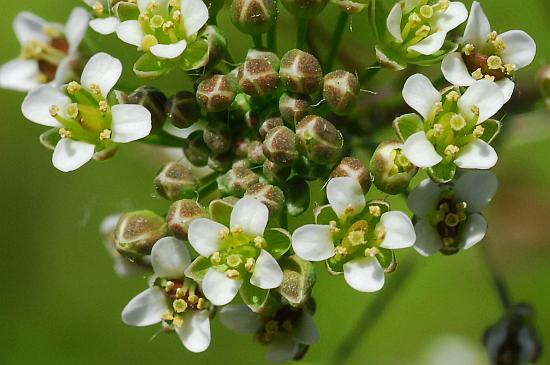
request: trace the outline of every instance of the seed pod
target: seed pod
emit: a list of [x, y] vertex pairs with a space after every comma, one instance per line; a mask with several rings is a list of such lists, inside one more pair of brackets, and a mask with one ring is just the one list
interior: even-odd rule
[[250, 162], [251, 163], [255, 165], [260, 165], [264, 163], [266, 159], [266, 158], [263, 152], [263, 145], [260, 141], [254, 141], [249, 144], [248, 149], [248, 155], [247, 157]]
[[203, 138], [206, 145], [213, 153], [217, 154], [221, 154], [227, 152], [231, 148], [232, 144], [232, 139], [230, 131], [226, 123], [215, 123], [215, 122], [207, 125], [203, 133]]
[[219, 112], [229, 109], [235, 98], [235, 93], [231, 84], [227, 77], [224, 75], [212, 75], [212, 76], [200, 82], [197, 89], [196, 98], [200, 106], [205, 110], [209, 112]]
[[269, 183], [276, 185], [281, 185], [287, 180], [290, 175], [291, 171], [291, 167], [287, 166], [280, 165], [272, 162], [268, 160], [266, 160], [263, 165], [262, 170], [264, 176]]
[[264, 183], [258, 183], [249, 187], [245, 193], [245, 196], [248, 196], [256, 198], [268, 207], [270, 215], [273, 216], [281, 213], [284, 207], [285, 201], [285, 197], [282, 190], [278, 187]]
[[190, 224], [194, 219], [207, 216], [206, 212], [203, 209], [195, 200], [185, 199], [173, 202], [169, 209], [166, 218], [169, 231], [177, 237], [184, 240], [187, 240], [188, 229]]
[[318, 91], [322, 88], [323, 80], [323, 74], [321, 66], [318, 60], [312, 55], [298, 49], [294, 49], [287, 52], [281, 59], [281, 65], [279, 73], [283, 85], [288, 91], [297, 93], [310, 95]]
[[365, 165], [359, 160], [355, 158], [349, 157], [344, 157], [336, 167], [335, 167], [330, 176], [331, 178], [336, 177], [352, 177], [357, 180], [361, 186], [365, 195], [369, 190], [372, 182], [371, 177], [369, 171]]
[[334, 163], [340, 156], [343, 145], [343, 138], [341, 134], [332, 123], [321, 117], [313, 115], [308, 115], [299, 122], [296, 128], [296, 132], [300, 145], [308, 159], [316, 163], [323, 165], [328, 165]]
[[237, 77], [239, 88], [248, 95], [260, 97], [269, 95], [276, 91], [278, 84], [279, 76], [272, 64], [268, 59], [262, 57], [254, 58], [247, 58], [245, 61], [239, 68]]
[[213, 170], [219, 172], [224, 172], [228, 171], [231, 167], [233, 162], [233, 156], [230, 152], [225, 154], [210, 154], [208, 160], [208, 166]]
[[157, 175], [154, 181], [155, 188], [158, 194], [169, 200], [173, 201], [184, 198], [188, 198], [194, 196], [197, 188], [197, 181], [189, 168], [178, 162], [170, 162], [163, 167]]
[[232, 169], [217, 179], [218, 187], [221, 192], [226, 195], [231, 195], [239, 197], [242, 197], [249, 187], [259, 182], [259, 177], [252, 171], [243, 165], [239, 164], [240, 165], [234, 165]]
[[301, 259], [298, 256], [294, 255], [289, 257], [285, 258], [280, 261], [280, 265], [283, 272], [283, 280], [281, 285], [275, 290], [284, 298], [288, 301], [290, 305], [297, 307], [303, 307], [311, 297], [311, 292], [316, 280], [315, 268], [311, 262]]
[[151, 114], [152, 126], [153, 129], [161, 128], [166, 118], [166, 114], [165, 107], [167, 99], [163, 92], [156, 88], [151, 86], [141, 86], [128, 96], [128, 104], [136, 104], [144, 106]]
[[282, 166], [290, 166], [298, 158], [299, 154], [297, 148], [297, 141], [296, 134], [290, 129], [284, 126], [280, 126], [271, 129], [267, 134], [263, 143], [263, 150], [264, 154], [270, 161]]
[[284, 7], [292, 14], [300, 18], [308, 18], [313, 17], [317, 15], [324, 9], [328, 2], [328, 0], [282, 0]]
[[341, 70], [337, 70], [325, 75], [323, 86], [323, 97], [334, 113], [341, 115], [349, 114], [353, 109], [358, 99], [360, 90], [358, 79], [354, 74]]
[[200, 107], [197, 102], [195, 95], [191, 92], [187, 91], [181, 91], [171, 97], [167, 103], [167, 114], [170, 121], [173, 125], [179, 128], [188, 128], [200, 119]]
[[283, 119], [286, 123], [292, 127], [295, 127], [298, 122], [304, 117], [310, 113], [310, 107], [311, 105], [309, 97], [305, 95], [293, 94], [289, 94], [285, 93], [280, 96], [279, 102], [279, 111]]
[[231, 20], [233, 23], [241, 32], [249, 34], [259, 34], [267, 32], [274, 23], [278, 13], [276, 0], [233, 0], [230, 9]]
[[259, 133], [261, 137], [265, 138], [265, 137], [269, 131], [270, 130], [276, 127], [285, 125], [284, 124], [282, 118], [278, 116], [273, 116], [264, 120], [262, 124], [259, 129]]
[[128, 257], [139, 257], [150, 254], [152, 248], [156, 241], [167, 235], [167, 224], [164, 218], [151, 211], [145, 210], [123, 214], [120, 218], [115, 229], [115, 239], [117, 251]]
[[195, 166], [206, 166], [208, 162], [208, 159], [210, 152], [204, 141], [203, 135], [203, 131], [198, 130], [190, 134], [183, 142], [183, 151], [187, 159]]
[[380, 144], [374, 152], [369, 165], [370, 171], [373, 177], [373, 184], [380, 190], [389, 194], [397, 194], [407, 189], [412, 179], [418, 171], [417, 167], [411, 164], [405, 156], [403, 152], [403, 146], [400, 142], [394, 141], [385, 141]]

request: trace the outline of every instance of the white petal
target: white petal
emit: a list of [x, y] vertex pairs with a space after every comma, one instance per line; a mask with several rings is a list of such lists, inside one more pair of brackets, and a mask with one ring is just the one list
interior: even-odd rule
[[155, 274], [159, 277], [171, 279], [178, 279], [183, 277], [185, 270], [191, 262], [189, 253], [183, 242], [173, 237], [164, 237], [155, 243], [151, 251], [151, 263]]
[[87, 63], [82, 73], [81, 80], [82, 85], [88, 90], [92, 84], [97, 84], [99, 87], [103, 96], [106, 98], [110, 91], [119, 79], [122, 73], [122, 65], [120, 61], [106, 53], [101, 52], [94, 55]]
[[404, 9], [403, 9], [405, 13], [408, 13], [418, 6], [422, 0], [404, 0]]
[[175, 330], [186, 349], [194, 353], [204, 352], [209, 347], [211, 339], [210, 324], [209, 314], [207, 310], [196, 311], [196, 310], [185, 311], [183, 321], [183, 325], [180, 327], [175, 327]]
[[209, 14], [208, 9], [202, 0], [181, 0], [180, 5], [182, 18], [182, 22], [185, 28], [186, 34], [188, 37], [194, 34], [203, 27], [206, 23], [208, 19]]
[[343, 265], [344, 273], [344, 277], [347, 283], [353, 288], [362, 292], [375, 292], [381, 289], [384, 285], [385, 280], [383, 268], [375, 257], [361, 257], [348, 262]]
[[409, 77], [405, 82], [402, 93], [404, 99], [407, 104], [418, 112], [425, 120], [436, 103], [441, 101], [441, 95], [435, 88], [427, 77], [421, 74], [416, 74]]
[[119, 143], [126, 143], [146, 137], [150, 132], [152, 127], [151, 114], [145, 107], [135, 104], [118, 104], [120, 105], [115, 105], [111, 108], [112, 116], [112, 141]]
[[116, 29], [116, 33], [119, 39], [126, 43], [137, 46], [137, 47], [141, 47], [143, 36], [144, 38], [144, 33], [139, 22], [136, 20], [129, 20], [119, 23]]
[[479, 3], [475, 0], [472, 5], [469, 17], [463, 38], [461, 43], [468, 44], [473, 44], [476, 48], [480, 49], [486, 44], [487, 38], [491, 31], [491, 27], [489, 22]]
[[320, 261], [328, 259], [334, 255], [334, 246], [331, 235], [329, 226], [325, 225], [307, 224], [296, 229], [292, 235], [292, 247], [296, 254], [303, 259], [310, 261]]
[[303, 313], [298, 320], [296, 324], [296, 330], [294, 333], [294, 337], [297, 342], [304, 344], [310, 345], [319, 341], [320, 335], [314, 320], [310, 314], [304, 310]]
[[38, 63], [33, 60], [14, 59], [0, 66], [0, 87], [3, 88], [18, 91], [29, 91], [40, 85], [37, 79], [39, 72]]
[[443, 243], [439, 234], [437, 230], [431, 224], [428, 219], [420, 218], [415, 225], [416, 241], [414, 247], [416, 251], [420, 254], [424, 256], [428, 256], [433, 254], [440, 250], [443, 246]]
[[411, 135], [405, 142], [403, 150], [405, 155], [410, 162], [416, 166], [422, 168], [426, 168], [434, 166], [440, 162], [443, 158], [436, 152], [435, 148], [427, 138], [425, 132], [421, 131]]
[[504, 104], [504, 97], [498, 86], [494, 82], [484, 79], [476, 82], [468, 88], [464, 94], [458, 99], [458, 106], [461, 114], [465, 117], [470, 120], [474, 117], [472, 110], [473, 105], [479, 107], [479, 116], [477, 124], [479, 124], [490, 118], [501, 109]]
[[498, 187], [498, 181], [496, 175], [490, 171], [469, 171], [457, 179], [454, 188], [457, 200], [466, 202], [467, 204], [466, 210], [469, 212], [478, 212], [485, 208], [493, 198], [497, 191]]
[[254, 270], [250, 279], [250, 283], [253, 285], [263, 289], [272, 289], [278, 287], [282, 283], [283, 277], [283, 273], [279, 265], [272, 255], [262, 249], [260, 254], [257, 259]]
[[169, 0], [137, 0], [137, 4], [140, 11], [140, 12], [144, 12], [147, 8], [148, 4], [154, 1], [158, 4], [157, 12], [162, 13], [168, 6]]
[[67, 79], [74, 67], [79, 61], [79, 57], [76, 55], [71, 55], [66, 57], [62, 60], [58, 66], [56, 71], [54, 80], [50, 83], [52, 86], [59, 87], [66, 83], [68, 80]]
[[52, 163], [57, 169], [63, 172], [68, 172], [76, 170], [92, 159], [95, 149], [95, 145], [80, 141], [76, 141], [66, 138], [59, 140], [52, 156]]
[[413, 46], [408, 47], [408, 51], [415, 51], [423, 55], [431, 55], [440, 50], [444, 43], [447, 33], [446, 31], [439, 31], [427, 37]]
[[96, 32], [100, 34], [105, 35], [111, 34], [115, 32], [120, 22], [116, 17], [109, 17], [105, 18], [98, 18], [94, 19], [89, 22], [89, 26]]
[[65, 29], [65, 36], [69, 45], [69, 54], [73, 54], [78, 48], [88, 28], [89, 14], [84, 8], [80, 7], [75, 7], [72, 11], [66, 24]]
[[438, 204], [440, 199], [439, 195], [441, 191], [439, 185], [433, 182], [429, 178], [420, 182], [408, 196], [407, 204], [409, 208], [416, 216], [423, 217], [436, 210]]
[[468, 249], [472, 247], [479, 242], [484, 238], [487, 230], [487, 223], [484, 217], [480, 214], [471, 214], [463, 224], [458, 234], [458, 238], [457, 238], [460, 243], [460, 247], [464, 249]]
[[31, 121], [38, 124], [54, 127], [61, 127], [60, 123], [50, 114], [50, 108], [55, 104], [60, 110], [64, 110], [67, 105], [71, 103], [71, 100], [57, 89], [48, 85], [44, 85], [32, 90], [25, 98], [22, 104], [21, 109], [24, 116]]
[[402, 15], [401, 3], [399, 2], [393, 6], [386, 20], [386, 25], [389, 32], [399, 43], [402, 43], [403, 41], [401, 34], [401, 25]]
[[237, 280], [228, 278], [225, 273], [219, 272], [212, 268], [210, 268], [203, 279], [202, 286], [203, 291], [208, 300], [213, 304], [219, 306], [227, 304], [233, 300], [242, 285], [242, 280]]
[[219, 233], [223, 230], [227, 230], [227, 228], [223, 225], [206, 218], [193, 219], [189, 226], [188, 233], [188, 240], [191, 245], [201, 256], [208, 257], [214, 252], [219, 250], [221, 243], [219, 239]]
[[150, 52], [157, 57], [163, 59], [174, 59], [180, 56], [184, 51], [186, 49], [187, 43], [184, 39], [178, 42], [171, 44], [157, 44], [151, 47], [150, 48]]
[[269, 213], [267, 206], [258, 200], [251, 197], [243, 197], [235, 205], [231, 213], [230, 220], [230, 225], [232, 228], [238, 226], [245, 232], [257, 236], [262, 236], [268, 221]]
[[461, 148], [460, 152], [454, 162], [458, 167], [466, 169], [489, 169], [493, 167], [498, 160], [498, 156], [493, 147], [483, 140], [478, 139]]
[[161, 288], [156, 286], [147, 289], [131, 299], [122, 312], [122, 321], [128, 325], [139, 326], [148, 326], [160, 322], [163, 314], [168, 308], [168, 306], [165, 294]]
[[284, 338], [277, 339], [271, 342], [267, 347], [266, 356], [266, 360], [271, 363], [283, 363], [288, 362], [292, 360], [299, 349], [299, 344], [291, 338], [286, 338], [282, 337]]
[[263, 325], [260, 315], [252, 311], [248, 306], [239, 304], [231, 304], [221, 308], [219, 312], [221, 323], [227, 328], [239, 334], [255, 334]]
[[360, 184], [359, 184], [357, 180], [351, 177], [338, 177], [330, 179], [326, 187], [327, 198], [334, 212], [341, 218], [344, 214], [351, 216], [358, 214], [363, 210], [366, 204], [365, 196]]
[[527, 66], [532, 62], [536, 54], [536, 45], [533, 39], [526, 33], [520, 30], [512, 30], [500, 34], [497, 39], [504, 41], [506, 47], [502, 50], [501, 55], [502, 60], [507, 64], [514, 64], [519, 69]]
[[380, 221], [384, 228], [385, 234], [384, 240], [380, 245], [380, 247], [391, 249], [398, 249], [410, 247], [415, 243], [416, 237], [414, 227], [409, 217], [404, 213], [400, 211], [392, 211], [382, 214]]
[[24, 11], [19, 13], [18, 13], [13, 22], [13, 26], [15, 34], [21, 45], [25, 45], [27, 42], [35, 40], [44, 42], [48, 41], [48, 37], [44, 31], [44, 28], [49, 25], [45, 20], [29, 12]]
[[442, 72], [446, 80], [452, 84], [458, 86], [469, 86], [475, 83], [476, 81], [471, 75], [466, 66], [462, 58], [462, 54], [459, 52], [455, 52], [449, 54], [443, 59], [441, 67]]
[[464, 4], [458, 1], [454, 1], [449, 3], [448, 9], [444, 12], [435, 12], [433, 19], [433, 24], [435, 25], [435, 29], [444, 31], [448, 32], [454, 29], [464, 22], [465, 22], [468, 17], [468, 12]]
[[511, 80], [507, 78], [503, 79], [495, 82], [501, 91], [502, 94], [504, 99], [504, 103], [507, 103], [511, 98], [513, 94], [515, 87], [515, 83]]

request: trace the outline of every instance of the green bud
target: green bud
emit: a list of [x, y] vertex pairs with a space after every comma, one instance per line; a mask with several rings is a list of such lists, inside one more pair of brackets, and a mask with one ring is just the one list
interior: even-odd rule
[[239, 118], [243, 118], [250, 112], [252, 108], [251, 103], [251, 96], [244, 93], [240, 93], [236, 95], [236, 96], [230, 108], [232, 114]]
[[248, 95], [260, 97], [269, 95], [276, 91], [278, 84], [279, 76], [272, 63], [268, 59], [263, 57], [251, 58], [247, 58], [244, 63], [239, 68], [237, 79], [238, 81], [239, 88]]
[[179, 128], [187, 128], [189, 127], [199, 120], [201, 114], [200, 107], [197, 102], [195, 95], [191, 92], [187, 91], [181, 91], [171, 97], [167, 103], [167, 112], [170, 122], [175, 126]]
[[297, 148], [297, 141], [296, 134], [290, 129], [284, 126], [280, 126], [271, 129], [267, 134], [263, 143], [263, 148], [264, 154], [270, 161], [283, 166], [290, 166], [298, 158], [299, 154]]
[[279, 261], [280, 266], [283, 271], [283, 280], [281, 285], [276, 290], [281, 296], [289, 302], [289, 304], [295, 307], [302, 307], [307, 303], [310, 298], [312, 289], [316, 281], [316, 276], [314, 267], [311, 262], [301, 259], [298, 256], [295, 255], [287, 257]]
[[208, 162], [208, 158], [210, 153], [209, 150], [204, 141], [203, 135], [203, 131], [198, 130], [190, 134], [183, 142], [183, 151], [187, 159], [195, 166], [206, 166]]
[[364, 10], [368, 5], [368, 0], [357, 1], [345, 0], [331, 0], [332, 3], [339, 7], [340, 11], [344, 12], [351, 15], [357, 14]]
[[233, 163], [233, 155], [230, 153], [223, 154], [210, 154], [208, 160], [208, 166], [213, 170], [217, 172], [224, 172], [228, 171], [231, 167]]
[[263, 152], [263, 145], [261, 142], [257, 141], [252, 141], [248, 146], [248, 155], [247, 157], [250, 162], [255, 165], [260, 165], [264, 163], [266, 159], [266, 158]]
[[313, 115], [308, 115], [299, 122], [296, 128], [296, 132], [300, 145], [308, 159], [316, 163], [323, 165], [328, 165], [334, 163], [340, 157], [343, 145], [343, 138], [340, 132], [332, 123], [321, 117]]
[[241, 32], [249, 34], [259, 34], [267, 32], [275, 22], [278, 14], [277, 6], [277, 2], [274, 0], [233, 0], [230, 7], [230, 12], [231, 20], [233, 23]]
[[195, 192], [198, 186], [197, 181], [189, 168], [178, 162], [170, 162], [163, 167], [157, 175], [154, 181], [155, 188], [158, 194], [167, 199], [172, 201], [184, 198], [189, 198], [195, 195]]
[[369, 171], [365, 165], [359, 160], [355, 158], [349, 157], [344, 157], [331, 173], [330, 177], [352, 177], [358, 181], [362, 188], [365, 194], [369, 191], [371, 184], [372, 180]]
[[203, 208], [194, 200], [186, 199], [175, 201], [169, 208], [166, 218], [169, 231], [175, 236], [183, 240], [187, 240], [188, 229], [191, 222], [197, 218], [206, 217], [207, 215]]
[[128, 96], [128, 104], [136, 104], [144, 106], [151, 114], [152, 124], [152, 128], [155, 129], [161, 128], [166, 118], [166, 113], [165, 108], [167, 99], [163, 92], [156, 88], [151, 86], [141, 86]]
[[196, 99], [200, 106], [205, 110], [209, 112], [219, 112], [229, 109], [235, 98], [235, 93], [231, 84], [226, 75], [213, 75], [199, 83], [197, 88]]
[[283, 119], [286, 123], [292, 127], [295, 127], [300, 120], [311, 112], [310, 110], [311, 104], [309, 97], [305, 95], [295, 94], [289, 94], [283, 93], [279, 100], [279, 111]]
[[208, 67], [213, 67], [219, 63], [224, 57], [227, 49], [227, 41], [222, 31], [217, 26], [213, 25], [207, 25], [201, 33], [201, 35], [206, 41], [208, 45]]
[[210, 150], [216, 154], [221, 154], [227, 152], [231, 148], [232, 144], [232, 139], [230, 131], [227, 124], [221, 123], [209, 123], [203, 133], [203, 138], [206, 145]]
[[298, 49], [294, 49], [287, 52], [281, 59], [281, 65], [279, 73], [283, 85], [288, 91], [297, 93], [310, 95], [318, 91], [322, 88], [323, 80], [323, 74], [321, 66], [318, 60], [312, 55]]
[[296, 176], [285, 183], [284, 188], [284, 192], [286, 200], [286, 208], [288, 213], [292, 216], [297, 216], [301, 214], [306, 211], [309, 207], [310, 203], [310, 189], [308, 183], [302, 178]]
[[242, 164], [237, 164], [225, 174], [217, 178], [218, 187], [221, 192], [226, 195], [231, 195], [239, 197], [243, 196], [248, 188], [259, 182], [259, 176]]
[[389, 194], [397, 194], [407, 189], [412, 179], [418, 170], [415, 166], [411, 164], [405, 156], [402, 150], [403, 146], [400, 142], [394, 141], [385, 141], [380, 144], [375, 151], [370, 161], [369, 168], [373, 178], [374, 185], [380, 190]]
[[285, 125], [284, 124], [282, 118], [278, 116], [273, 116], [264, 120], [262, 124], [259, 129], [259, 133], [262, 138], [266, 138], [265, 137], [269, 131], [270, 130], [276, 127]]
[[287, 180], [290, 175], [291, 171], [291, 167], [278, 164], [268, 160], [266, 160], [263, 165], [262, 170], [264, 176], [269, 183], [276, 185], [281, 185]]
[[313, 17], [317, 15], [324, 9], [328, 2], [328, 0], [282, 0], [284, 7], [292, 14], [300, 18], [309, 18]]
[[149, 210], [142, 210], [123, 214], [120, 218], [115, 229], [115, 239], [117, 251], [126, 256], [131, 257], [139, 257], [150, 254], [152, 248], [156, 241], [167, 235], [167, 224], [164, 218]]
[[257, 199], [263, 203], [268, 207], [270, 215], [273, 216], [278, 214], [282, 212], [285, 202], [285, 197], [282, 190], [278, 187], [264, 183], [258, 183], [249, 187], [245, 193], [245, 196], [253, 197]]
[[360, 88], [358, 79], [354, 74], [341, 70], [337, 70], [325, 75], [323, 86], [323, 97], [330, 107], [333, 112], [340, 115], [343, 115], [351, 113], [358, 99]]

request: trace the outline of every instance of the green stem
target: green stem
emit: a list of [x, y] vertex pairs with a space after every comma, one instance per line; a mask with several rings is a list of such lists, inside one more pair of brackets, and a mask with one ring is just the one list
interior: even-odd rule
[[263, 42], [261, 34], [254, 34], [250, 36], [252, 36], [255, 49], [262, 49], [263, 47]]
[[482, 250], [484, 258], [490, 273], [497, 293], [500, 301], [504, 309], [507, 310], [509, 309], [513, 302], [509, 293], [507, 285], [504, 279], [497, 268], [487, 246], [487, 241], [482, 246]]
[[304, 18], [300, 18], [296, 17], [297, 21], [298, 27], [296, 43], [296, 48], [301, 49], [303, 49], [306, 43], [307, 36], [308, 30], [308, 19]]
[[138, 141], [148, 144], [157, 145], [167, 147], [182, 147], [183, 143], [182, 139], [178, 137], [172, 135], [162, 130], [159, 130], [154, 132], [146, 137]]
[[218, 189], [217, 181], [216, 179], [218, 175], [217, 173], [213, 173], [205, 178], [206, 179], [203, 180], [208, 181], [202, 185], [198, 190], [199, 198], [200, 199], [202, 203], [204, 203], [210, 194], [214, 192]]
[[332, 41], [327, 60], [325, 64], [325, 71], [329, 72], [333, 68], [340, 45], [349, 16], [350, 15], [344, 12], [340, 12], [335, 29], [333, 35]]
[[288, 214], [285, 209], [285, 211], [282, 212], [280, 218], [280, 224], [282, 229], [288, 230]]
[[267, 45], [268, 49], [275, 53], [277, 53], [277, 35], [276, 22], [269, 30], [267, 34]]
[[376, 62], [371, 66], [366, 69], [359, 77], [359, 84], [362, 85], [366, 83], [372, 79], [381, 69], [381, 66]]

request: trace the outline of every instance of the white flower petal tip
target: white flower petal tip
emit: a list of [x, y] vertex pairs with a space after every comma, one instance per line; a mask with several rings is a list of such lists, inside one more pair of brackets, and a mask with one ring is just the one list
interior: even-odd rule
[[144, 36], [144, 33], [139, 22], [136, 20], [130, 20], [119, 23], [116, 28], [116, 33], [119, 39], [124, 42], [133, 45], [137, 47], [141, 47], [142, 40]]
[[296, 254], [303, 259], [310, 261], [322, 261], [334, 256], [334, 246], [329, 226], [312, 224], [307, 224], [295, 230], [292, 236], [292, 247]]
[[319, 341], [320, 335], [314, 320], [310, 314], [304, 311], [302, 315], [299, 319], [296, 325], [296, 329], [294, 337], [298, 343], [310, 345], [315, 343]]
[[205, 25], [208, 20], [209, 15], [207, 6], [205, 4], [202, 0], [181, 0], [180, 6], [182, 15], [182, 19], [185, 29], [187, 37], [191, 36], [197, 32]]
[[51, 115], [50, 110], [52, 106], [56, 106], [61, 112], [71, 103], [71, 100], [57, 89], [49, 85], [43, 85], [31, 91], [25, 98], [22, 104], [21, 109], [24, 116], [31, 121], [38, 124], [54, 127], [59, 127], [62, 125]]
[[112, 115], [112, 141], [119, 143], [126, 143], [138, 140], [148, 136], [152, 128], [151, 113], [144, 106], [133, 104], [120, 104], [114, 105], [111, 109]]
[[420, 218], [415, 225], [416, 241], [414, 245], [414, 249], [422, 256], [429, 256], [439, 251], [443, 247], [443, 243], [441, 238], [437, 230], [430, 223], [428, 219]]
[[478, 1], [474, 1], [472, 5], [469, 17], [463, 38], [461, 42], [465, 44], [469, 43], [472, 44], [477, 48], [482, 48], [486, 41], [488, 36], [491, 31], [491, 27], [489, 22]]
[[460, 247], [466, 250], [471, 248], [482, 240], [485, 236], [487, 229], [487, 222], [484, 217], [480, 214], [471, 214], [467, 219], [463, 226], [460, 230], [458, 239], [461, 244]]
[[44, 32], [44, 27], [49, 24], [43, 19], [29, 12], [25, 11], [18, 13], [13, 22], [14, 32], [20, 44], [23, 45], [32, 40], [40, 41], [44, 42], [48, 40], [47, 36]]
[[511, 80], [507, 78], [503, 79], [495, 82], [501, 91], [504, 99], [504, 103], [506, 103], [510, 100], [513, 95], [513, 94], [515, 87], [515, 83]]
[[386, 25], [389, 32], [394, 38], [394, 39], [402, 44], [403, 40], [401, 33], [401, 20], [403, 14], [400, 1], [392, 7], [392, 8], [386, 20]]
[[519, 69], [528, 66], [534, 60], [536, 53], [536, 44], [532, 38], [525, 32], [520, 30], [512, 30], [500, 34], [497, 39], [503, 41], [506, 46], [502, 52], [502, 58], [505, 63], [514, 64], [518, 70]]
[[191, 245], [201, 256], [208, 257], [214, 252], [219, 250], [221, 241], [220, 243], [219, 233], [228, 229], [223, 225], [206, 218], [199, 218], [193, 220], [189, 226], [188, 235], [188, 239]]
[[492, 171], [479, 170], [475, 171], [469, 171], [458, 178], [454, 187], [455, 194], [458, 201], [463, 201], [467, 203], [466, 209], [468, 212], [475, 213], [480, 211], [487, 206], [497, 192], [498, 186], [498, 181], [496, 176]]
[[207, 271], [202, 283], [203, 291], [207, 299], [213, 304], [219, 306], [225, 305], [229, 303], [234, 299], [243, 283], [242, 280], [237, 280], [228, 278], [225, 273], [219, 272], [212, 268]]
[[421, 131], [410, 135], [404, 143], [403, 151], [408, 160], [417, 167], [424, 168], [428, 168], [436, 165], [444, 159], [436, 152], [435, 148], [427, 138], [425, 132]]
[[407, 200], [407, 204], [410, 210], [416, 215], [420, 217], [426, 216], [430, 212], [435, 209], [439, 201], [439, 195], [441, 191], [440, 187], [435, 183], [428, 178], [420, 182], [410, 194]]
[[84, 68], [81, 78], [82, 85], [87, 89], [90, 89], [92, 85], [98, 86], [103, 96], [106, 98], [110, 91], [118, 81], [122, 73], [122, 65], [120, 61], [106, 53], [98, 53], [92, 56]]
[[380, 222], [384, 226], [385, 235], [384, 239], [380, 246], [389, 249], [400, 249], [413, 246], [416, 240], [416, 236], [413, 224], [410, 219], [405, 213], [398, 211], [385, 212], [381, 217]]
[[250, 197], [244, 197], [235, 204], [230, 216], [230, 224], [231, 228], [237, 227], [237, 226], [245, 232], [252, 235], [258, 236], [262, 236], [263, 234], [269, 218], [269, 211], [266, 205], [254, 198]]
[[60, 140], [56, 146], [52, 158], [53, 165], [59, 170], [63, 172], [71, 172], [81, 167], [93, 158], [95, 149], [95, 145], [84, 142], [71, 140], [71, 139], [66, 138]]
[[255, 334], [262, 326], [261, 316], [253, 312], [247, 305], [231, 304], [220, 309], [220, 321], [225, 327], [239, 334]]
[[479, 116], [477, 122], [479, 124], [487, 120], [501, 109], [505, 102], [504, 96], [502, 92], [495, 82], [483, 79], [485, 80], [480, 80], [471, 85], [459, 99], [457, 104], [462, 115], [469, 119], [475, 118], [472, 110], [476, 107], [479, 111]]
[[65, 29], [65, 35], [67, 39], [69, 46], [69, 54], [73, 54], [77, 51], [78, 47], [83, 39], [88, 28], [88, 24], [90, 16], [88, 12], [84, 8], [80, 7], [75, 7], [72, 11], [66, 24]]
[[27, 60], [15, 59], [0, 66], [0, 88], [26, 92], [32, 90], [41, 84], [36, 80], [39, 73], [38, 62], [31, 60]]
[[456, 28], [467, 20], [468, 16], [468, 11], [466, 7], [462, 2], [456, 1], [452, 1], [445, 12], [437, 12], [434, 17], [434, 22], [437, 30], [448, 32]]
[[469, 86], [475, 83], [476, 81], [471, 75], [466, 66], [462, 58], [462, 54], [458, 52], [454, 52], [446, 56], [442, 61], [441, 70], [446, 80], [450, 83], [457, 86]]
[[409, 77], [406, 81], [403, 88], [402, 95], [406, 103], [420, 114], [425, 120], [437, 102], [441, 101], [441, 95], [435, 88], [427, 77], [421, 74], [416, 74]]
[[360, 213], [366, 205], [365, 196], [360, 184], [358, 183], [356, 179], [349, 177], [337, 177], [331, 179], [326, 186], [326, 190], [327, 198], [333, 210], [339, 217], [348, 216], [352, 216]]
[[454, 162], [458, 167], [466, 169], [489, 169], [496, 165], [499, 157], [493, 147], [484, 141], [478, 139], [462, 148]]
[[374, 257], [363, 257], [348, 262], [343, 265], [344, 271], [344, 277], [347, 283], [354, 289], [363, 292], [375, 292], [383, 288], [385, 280], [384, 272], [378, 260]]
[[423, 55], [431, 55], [438, 51], [443, 46], [447, 33], [446, 31], [439, 31], [427, 37], [413, 46], [408, 47], [408, 51], [414, 51], [419, 53]]
[[129, 325], [136, 326], [147, 326], [158, 323], [160, 322], [164, 313], [168, 308], [166, 297], [162, 289], [158, 287], [153, 287], [145, 290], [132, 299], [130, 301], [123, 310], [121, 317], [123, 322]]
[[157, 44], [151, 47], [150, 48], [150, 52], [155, 56], [162, 59], [174, 59], [180, 56], [185, 50], [187, 46], [187, 42], [184, 40], [179, 41], [179, 42], [171, 44]]
[[183, 320], [183, 325], [180, 327], [175, 327], [175, 331], [186, 349], [194, 353], [199, 353], [207, 350], [210, 344], [211, 338], [210, 322], [209, 315], [207, 310], [196, 311], [186, 311]]
[[271, 254], [262, 249], [260, 254], [256, 261], [254, 270], [250, 279], [250, 283], [253, 285], [263, 289], [272, 289], [278, 287], [282, 283], [283, 277], [283, 273], [278, 263]]
[[189, 253], [183, 242], [173, 237], [166, 237], [157, 241], [154, 245], [151, 251], [151, 264], [156, 275], [163, 278], [176, 279], [183, 277], [185, 270], [189, 265], [191, 261]]
[[89, 22], [89, 26], [96, 32], [103, 35], [108, 35], [116, 32], [116, 30], [120, 22], [116, 17], [110, 17], [106, 18], [98, 18], [94, 19]]

